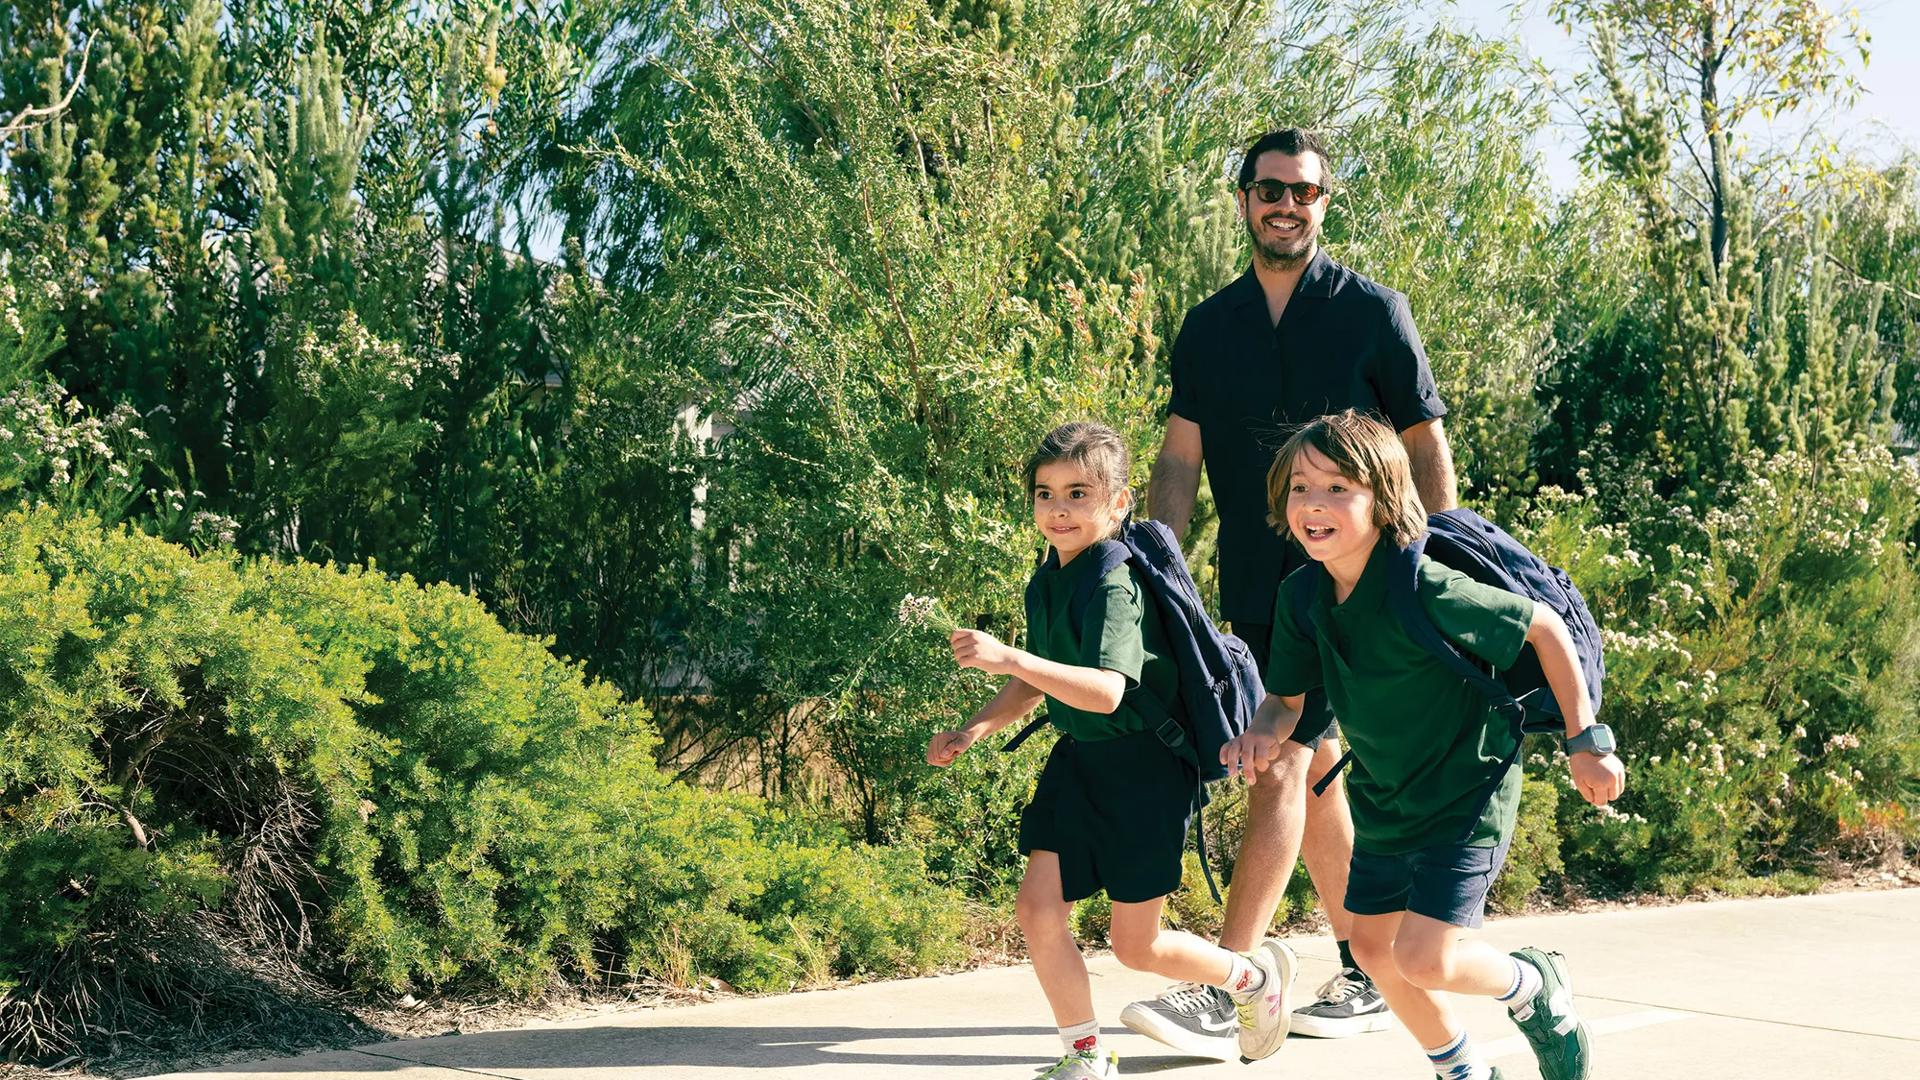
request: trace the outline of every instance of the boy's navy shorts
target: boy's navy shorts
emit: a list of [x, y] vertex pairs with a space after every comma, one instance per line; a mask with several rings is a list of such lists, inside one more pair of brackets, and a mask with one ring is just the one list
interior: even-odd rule
[[[1336, 720], [1323, 688], [1314, 688], [1304, 695], [1302, 714], [1289, 740], [1316, 749], [1327, 737], [1338, 734]], [[1231, 631], [1249, 646], [1263, 680], [1270, 660], [1273, 629], [1272, 624], [1242, 623], [1237, 621], [1230, 624]]]
[[1487, 895], [1506, 858], [1511, 841], [1511, 833], [1494, 846], [1439, 845], [1397, 855], [1372, 854], [1356, 846], [1351, 859], [1345, 906], [1354, 915], [1380, 915], [1408, 911], [1460, 927], [1479, 928], [1482, 924]]
[[1167, 895], [1179, 888], [1182, 877], [1182, 855], [1197, 785], [1197, 771], [1150, 732], [1140, 732], [1105, 740], [1082, 741], [1063, 734], [1055, 744], [1020, 820], [1019, 852], [1052, 851], [1059, 857], [1064, 900], [1074, 902], [1104, 889], [1114, 902], [1139, 903]]

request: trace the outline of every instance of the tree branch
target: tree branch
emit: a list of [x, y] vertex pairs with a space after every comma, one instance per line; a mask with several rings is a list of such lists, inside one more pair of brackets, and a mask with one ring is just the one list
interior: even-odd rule
[[66, 111], [84, 82], [93, 38], [89, 36], [84, 45], [75, 79], [61, 100], [48, 106], [35, 106], [27, 107], [0, 126], [0, 145], [16, 136], [50, 122]]

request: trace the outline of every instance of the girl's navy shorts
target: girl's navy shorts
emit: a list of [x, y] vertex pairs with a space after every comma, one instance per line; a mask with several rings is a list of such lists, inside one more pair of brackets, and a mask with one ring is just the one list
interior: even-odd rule
[[1174, 892], [1181, 883], [1183, 850], [1197, 786], [1197, 771], [1150, 732], [1140, 732], [1106, 740], [1082, 741], [1063, 734], [1055, 744], [1020, 821], [1019, 852], [1050, 851], [1059, 856], [1064, 900], [1072, 903], [1104, 889], [1115, 903], [1145, 902]]

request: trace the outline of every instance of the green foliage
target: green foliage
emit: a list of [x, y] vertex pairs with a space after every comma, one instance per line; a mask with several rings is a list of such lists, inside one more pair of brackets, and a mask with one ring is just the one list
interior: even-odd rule
[[[45, 509], [13, 512], [0, 523], [0, 655], [0, 894], [15, 917], [0, 933], [0, 1035], [9, 1049], [52, 1050], [85, 1040], [76, 1022], [148, 1025], [191, 1002], [162, 965], [129, 984], [114, 957], [137, 956], [187, 924], [262, 961], [273, 957], [347, 984], [382, 989], [453, 985], [530, 992], [559, 978], [716, 974], [753, 990], [933, 966], [953, 959], [958, 907], [910, 846], [876, 852], [850, 844], [833, 826], [806, 824], [745, 797], [708, 794], [671, 782], [654, 764], [655, 736], [642, 709], [549, 653], [546, 642], [510, 633], [460, 589], [308, 564], [238, 563]], [[173, 964], [194, 964], [198, 954], [167, 946]]]
[[[1608, 812], [1564, 796], [1559, 809], [1567, 873], [1588, 887], [1684, 893], [1752, 872], [1811, 866], [1817, 854], [1874, 832], [1911, 840], [1917, 740], [1915, 569], [1909, 538], [1920, 511], [1920, 484], [1911, 468], [1881, 449], [1853, 447], [1823, 461], [1791, 453], [1747, 459], [1704, 515], [1659, 500], [1645, 471], [1614, 477], [1619, 486], [1592, 497], [1544, 491], [1526, 524], [1525, 538], [1546, 557], [1570, 570], [1602, 624], [1608, 660], [1603, 717], [1620, 732], [1630, 776], [1627, 796]], [[1543, 778], [1562, 783], [1563, 765], [1540, 757]]]

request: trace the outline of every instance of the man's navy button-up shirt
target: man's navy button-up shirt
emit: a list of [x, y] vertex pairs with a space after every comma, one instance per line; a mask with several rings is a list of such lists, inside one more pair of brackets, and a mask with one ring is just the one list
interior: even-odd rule
[[1446, 414], [1404, 295], [1342, 267], [1317, 249], [1276, 326], [1270, 322], [1264, 293], [1252, 269], [1189, 311], [1173, 347], [1170, 412], [1200, 426], [1204, 461], [1220, 516], [1218, 551], [1222, 617], [1237, 623], [1271, 623], [1278, 583], [1306, 557], [1268, 525], [1266, 476], [1275, 453], [1293, 426], [1348, 407], [1375, 413], [1399, 431]]

